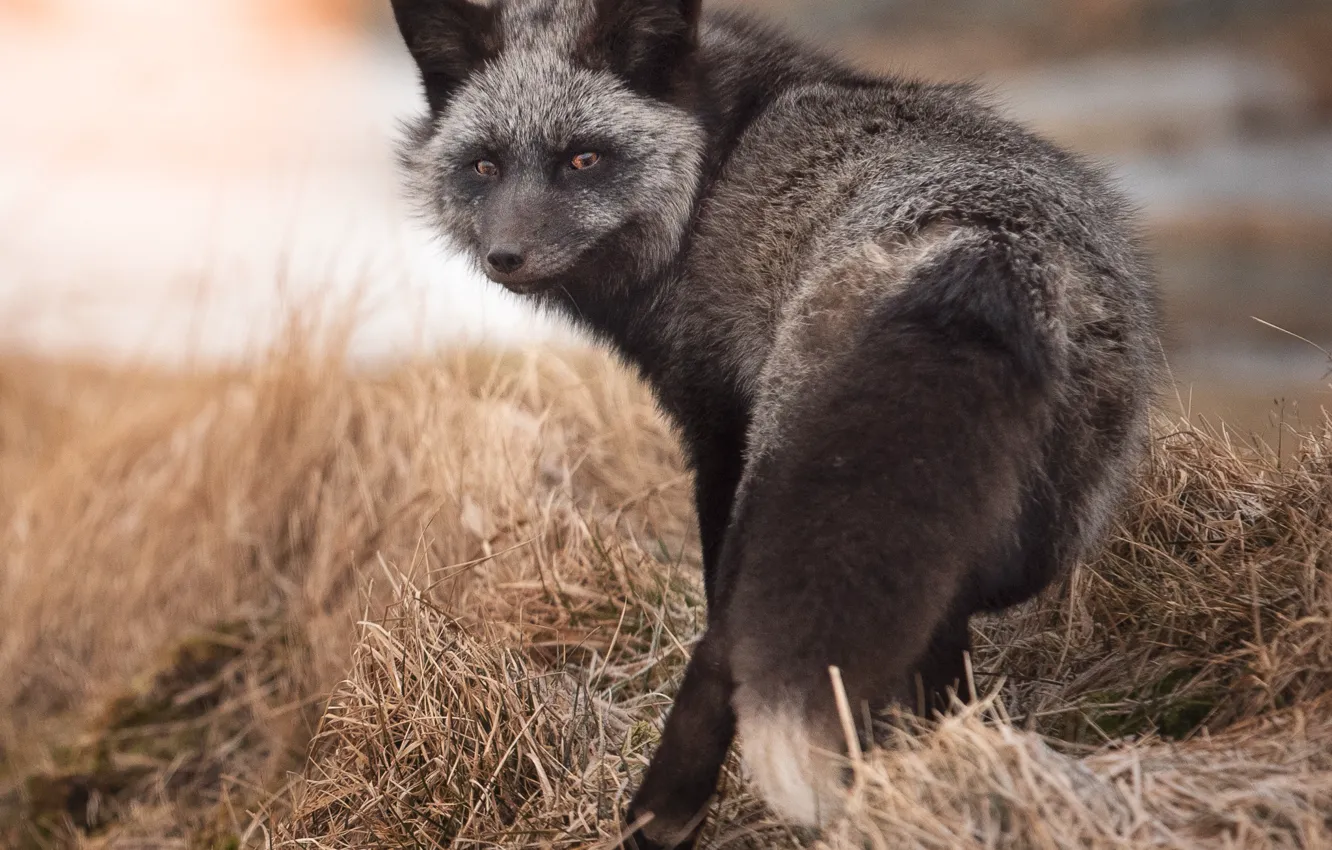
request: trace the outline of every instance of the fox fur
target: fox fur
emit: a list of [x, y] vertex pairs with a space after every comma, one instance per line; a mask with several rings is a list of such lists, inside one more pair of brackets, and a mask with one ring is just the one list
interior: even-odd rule
[[429, 110], [408, 131], [402, 155], [412, 194], [441, 236], [496, 282], [578, 322], [638, 368], [679, 430], [693, 470], [709, 613], [656, 755], [626, 817], [648, 823], [627, 841], [640, 848], [687, 846], [695, 840], [729, 746], [737, 735], [752, 781], [780, 815], [816, 827], [836, 816], [842, 799], [845, 746], [827, 671], [839, 667], [852, 706], [929, 708], [961, 678], [970, 616], [1028, 600], [1099, 543], [1142, 452], [1159, 363], [1157, 291], [1126, 204], [1099, 170], [998, 115], [971, 88], [867, 74], [735, 13], [703, 13], [697, 0], [392, 0], [399, 27], [420, 71]]

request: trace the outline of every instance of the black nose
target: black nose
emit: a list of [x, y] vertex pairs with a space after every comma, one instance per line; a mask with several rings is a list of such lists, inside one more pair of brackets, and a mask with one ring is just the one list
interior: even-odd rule
[[503, 274], [510, 274], [521, 268], [525, 261], [524, 256], [518, 250], [511, 248], [498, 248], [490, 252], [487, 257], [487, 261], [493, 269]]

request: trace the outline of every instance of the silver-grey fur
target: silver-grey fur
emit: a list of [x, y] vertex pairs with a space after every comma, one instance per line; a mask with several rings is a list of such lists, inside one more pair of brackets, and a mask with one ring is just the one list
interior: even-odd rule
[[1100, 541], [1147, 439], [1147, 414], [1159, 368], [1156, 291], [1124, 203], [1096, 169], [1000, 117], [967, 88], [862, 74], [735, 14], [700, 16], [698, 0], [506, 0], [485, 8], [460, 0], [393, 0], [400, 27], [422, 71], [430, 111], [411, 130], [403, 154], [414, 196], [445, 237], [499, 283], [583, 322], [641, 370], [678, 426], [694, 467], [710, 626], [695, 652], [656, 758], [628, 814], [653, 817], [630, 841], [638, 847], [683, 846], [695, 837], [722, 760], [737, 730], [757, 784], [772, 804], [796, 820], [819, 824], [836, 811], [842, 774], [819, 750], [842, 746], [826, 670], [841, 667], [851, 701], [873, 706], [935, 698], [958, 679], [970, 615], [1027, 600]]

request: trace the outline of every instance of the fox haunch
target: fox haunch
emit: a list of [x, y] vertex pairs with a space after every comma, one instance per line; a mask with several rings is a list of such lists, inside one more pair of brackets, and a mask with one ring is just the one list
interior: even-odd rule
[[693, 471], [709, 610], [707, 631], [693, 654], [658, 750], [627, 816], [648, 822], [629, 842], [641, 848], [692, 844], [735, 736], [756, 787], [779, 814], [808, 825], [827, 823], [843, 799], [843, 738], [827, 670], [838, 666], [853, 706], [917, 705], [918, 687], [932, 704], [961, 678], [970, 616], [1026, 601], [1099, 542], [1147, 441], [1147, 414], [1159, 368], [1156, 289], [1125, 204], [1099, 171], [996, 114], [969, 88], [865, 74], [733, 13], [703, 15], [697, 0], [392, 0], [399, 27], [420, 71], [428, 108], [404, 143], [403, 160], [423, 216], [492, 280], [582, 324], [638, 368], [681, 433]]

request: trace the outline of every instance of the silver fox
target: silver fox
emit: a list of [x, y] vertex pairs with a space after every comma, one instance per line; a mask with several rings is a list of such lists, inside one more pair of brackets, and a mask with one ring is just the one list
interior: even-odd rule
[[995, 114], [970, 88], [867, 75], [734, 13], [703, 14], [696, 0], [392, 0], [397, 22], [420, 71], [429, 110], [410, 130], [401, 156], [423, 214], [491, 279], [581, 323], [637, 366], [680, 431], [693, 470], [709, 613], [657, 752], [626, 817], [643, 827], [627, 841], [636, 848], [687, 846], [695, 841], [728, 749], [737, 733], [751, 778], [776, 812], [805, 825], [827, 824], [843, 802], [845, 747], [828, 670], [839, 666], [852, 706], [934, 708], [962, 676], [970, 616], [1026, 601], [1100, 541], [1146, 443], [1148, 412], [1160, 370], [1156, 287], [1125, 204], [1097, 170]]

